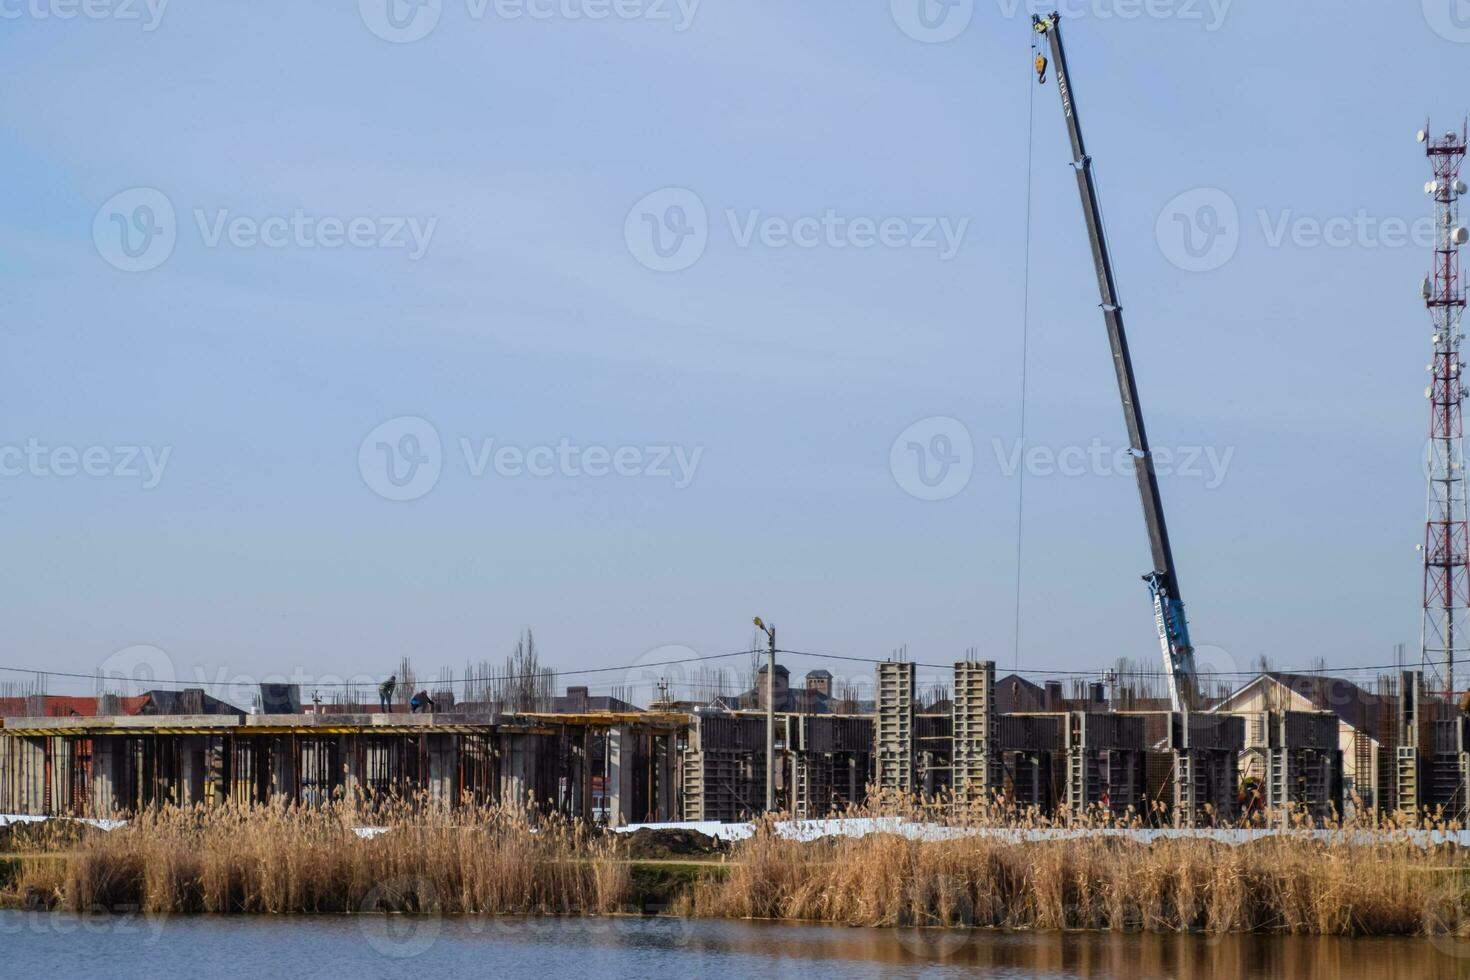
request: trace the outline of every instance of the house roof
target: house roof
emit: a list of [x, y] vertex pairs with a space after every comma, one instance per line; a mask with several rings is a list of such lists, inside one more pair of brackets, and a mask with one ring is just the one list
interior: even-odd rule
[[152, 690], [143, 695], [144, 703], [137, 713], [149, 715], [222, 714], [244, 714], [241, 710], [205, 692], [199, 687], [180, 690]]
[[1045, 703], [1045, 693], [1043, 688], [1015, 674], [1009, 674], [996, 681], [996, 696], [997, 708], [1000, 713], [1023, 713], [1043, 710]]
[[[0, 717], [22, 717], [35, 716], [35, 705], [38, 697], [42, 708], [40, 717], [96, 717], [98, 713], [98, 698], [94, 696], [41, 695], [36, 697], [0, 697]], [[139, 714], [148, 701], [148, 697], [144, 695], [132, 697], [118, 697], [118, 710], [127, 716]]]
[[1261, 674], [1221, 702], [1215, 710], [1229, 710], [1260, 685], [1272, 683], [1298, 696], [1318, 710], [1333, 711], [1342, 723], [1377, 736], [1385, 723], [1390, 723], [1394, 715], [1389, 698], [1367, 691], [1351, 681], [1342, 678], [1274, 671]]

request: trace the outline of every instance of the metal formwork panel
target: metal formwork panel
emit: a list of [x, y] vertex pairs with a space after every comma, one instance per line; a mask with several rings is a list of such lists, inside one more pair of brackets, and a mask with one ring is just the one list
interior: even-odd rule
[[1000, 786], [1001, 779], [996, 740], [998, 726], [995, 696], [995, 663], [963, 661], [955, 664], [952, 709], [952, 784], [957, 803], [964, 804], [985, 799]]
[[1067, 748], [1078, 748], [1096, 751], [1120, 750], [1143, 751], [1146, 747], [1144, 719], [1140, 716], [1105, 712], [1089, 712], [1078, 711], [1069, 713], [1066, 730]]
[[1237, 812], [1238, 751], [1229, 747], [1174, 750], [1174, 821], [1181, 826], [1205, 826], [1233, 819]]
[[799, 819], [815, 819], [828, 816], [832, 811], [835, 802], [834, 783], [834, 757], [830, 755], [810, 753], [796, 753], [793, 758], [793, 814]]
[[997, 739], [999, 750], [1004, 752], [1021, 751], [1036, 751], [1055, 752], [1064, 749], [1065, 738], [1063, 722], [1066, 716], [1060, 715], [1000, 715], [997, 722]]
[[730, 751], [699, 751], [685, 752], [683, 768], [684, 819], [728, 822], [739, 821], [763, 808], [765, 752], [756, 754]]
[[877, 699], [876, 736], [879, 789], [907, 793], [914, 792], [915, 722], [914, 696], [915, 678], [915, 664], [909, 663], [885, 662], [877, 666]]
[[1308, 748], [1326, 751], [1336, 750], [1339, 745], [1339, 722], [1336, 715], [1330, 712], [1289, 712], [1283, 712], [1281, 746], [1294, 749]]
[[1396, 786], [1397, 808], [1403, 813], [1416, 814], [1419, 809], [1418, 749], [1412, 746], [1400, 745], [1397, 751], [1396, 766]]
[[1052, 768], [1053, 753], [1047, 752], [1008, 752], [1002, 752], [1004, 788], [1012, 804], [1021, 808], [1034, 808], [1048, 813], [1053, 809]]
[[1342, 754], [1338, 749], [1324, 750], [1306, 747], [1275, 747], [1267, 750], [1268, 764], [1267, 804], [1274, 809], [1301, 808], [1315, 819], [1326, 819], [1342, 815]]

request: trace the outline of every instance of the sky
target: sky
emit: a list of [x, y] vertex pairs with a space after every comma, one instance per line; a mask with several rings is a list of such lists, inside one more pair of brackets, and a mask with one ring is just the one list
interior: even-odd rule
[[[1029, 8], [1019, 0], [739, 0], [337, 0], [331, 3], [0, 0], [0, 323], [3, 682], [27, 684], [43, 669], [52, 693], [91, 693], [93, 675], [217, 683], [288, 676], [311, 688], [387, 673], [406, 655], [421, 675], [506, 656], [524, 628], [568, 682], [646, 695], [656, 676], [692, 685], [696, 666], [658, 663], [749, 650], [755, 614], [776, 625], [782, 649], [948, 664], [970, 650], [1007, 668], [1084, 672], [1158, 656], [1144, 574], [1150, 563], [1118, 400], [1054, 79], [1035, 85]], [[1208, 667], [1381, 665], [1418, 642], [1430, 323], [1417, 293], [1428, 266], [1429, 170], [1415, 131], [1459, 126], [1470, 106], [1470, 2], [1077, 0], [1063, 9], [1075, 94], [1095, 164], [1151, 437], [1194, 638]], [[870, 664], [786, 655], [790, 667], [869, 678]], [[706, 662], [743, 674], [748, 656]]]

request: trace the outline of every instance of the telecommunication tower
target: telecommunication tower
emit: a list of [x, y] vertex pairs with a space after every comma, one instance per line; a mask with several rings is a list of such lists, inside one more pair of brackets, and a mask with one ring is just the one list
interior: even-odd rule
[[1428, 481], [1426, 529], [1423, 547], [1423, 613], [1421, 635], [1421, 657], [1426, 679], [1437, 693], [1450, 697], [1455, 689], [1455, 665], [1470, 648], [1470, 518], [1467, 509], [1462, 421], [1462, 404], [1468, 391], [1460, 375], [1461, 322], [1466, 303], [1460, 272], [1460, 250], [1470, 236], [1459, 220], [1459, 202], [1467, 188], [1460, 178], [1470, 127], [1436, 137], [1428, 126], [1417, 135], [1430, 161], [1433, 178], [1424, 188], [1435, 203], [1435, 234], [1433, 268], [1420, 289], [1432, 322], [1433, 361], [1429, 366], [1432, 381], [1426, 391], [1431, 411], [1426, 467]]

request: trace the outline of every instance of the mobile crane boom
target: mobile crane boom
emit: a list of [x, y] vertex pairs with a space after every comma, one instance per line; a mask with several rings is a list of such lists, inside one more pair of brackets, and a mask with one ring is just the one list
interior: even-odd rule
[[[1105, 236], [1091, 158], [1087, 154], [1076, 107], [1057, 12], [1047, 17], [1033, 16], [1034, 30], [1048, 41], [1073, 154], [1073, 163], [1097, 275], [1101, 302], [1128, 431], [1135, 472], [1153, 560], [1153, 570], [1144, 576], [1153, 602], [1155, 619], [1174, 711], [1186, 712], [1196, 706], [1196, 683], [1194, 659], [1152, 455], [1149, 446], [1107, 241]], [[1047, 59], [1039, 54], [1035, 63], [1039, 83], [1045, 83]]]

